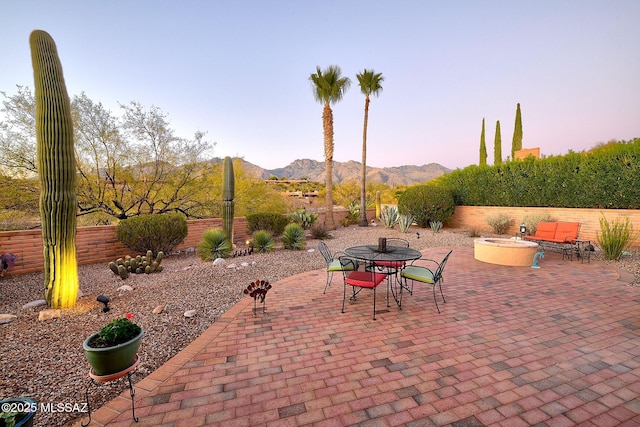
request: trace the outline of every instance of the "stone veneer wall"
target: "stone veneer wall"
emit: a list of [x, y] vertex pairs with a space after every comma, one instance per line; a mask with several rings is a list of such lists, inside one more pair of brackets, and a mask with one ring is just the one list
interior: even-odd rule
[[[633, 225], [635, 230], [640, 231], [640, 210], [563, 208], [529, 207], [499, 207], [477, 206], [457, 206], [448, 226], [489, 233], [493, 231], [486, 221], [487, 217], [499, 214], [503, 214], [512, 219], [513, 223], [506, 235], [514, 236], [518, 232], [520, 224], [526, 216], [538, 214], [549, 214], [555, 221], [580, 222], [579, 238], [595, 242], [597, 234], [600, 230], [600, 218], [604, 215], [609, 223], [628, 217]], [[632, 246], [640, 248], [640, 238]]]
[[[104, 262], [107, 269], [106, 263], [127, 255], [136, 255], [126, 248], [118, 241], [116, 236], [115, 225], [105, 226], [78, 227], [76, 240], [77, 256], [77, 265], [84, 265]], [[7, 274], [22, 274], [42, 271], [44, 263], [42, 237], [40, 228], [33, 230], [25, 230], [0, 232], [0, 253], [12, 253], [18, 256], [16, 264]], [[196, 248], [200, 242], [205, 231], [212, 228], [222, 228], [222, 218], [214, 218], [216, 219], [188, 220], [188, 234], [184, 242], [178, 246], [175, 250], [184, 250], [188, 248]], [[235, 217], [234, 222], [234, 243], [241, 248], [250, 237], [247, 231], [247, 223], [245, 217]], [[348, 211], [334, 211], [334, 218], [337, 224], [348, 215]], [[375, 210], [368, 211], [368, 218], [375, 217]], [[318, 213], [320, 223], [324, 222], [324, 213]]]

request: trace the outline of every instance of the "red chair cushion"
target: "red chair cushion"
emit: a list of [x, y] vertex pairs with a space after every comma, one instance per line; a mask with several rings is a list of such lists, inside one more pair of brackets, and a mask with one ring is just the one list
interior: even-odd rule
[[405, 263], [404, 261], [376, 261], [374, 265], [378, 266], [393, 268], [399, 268], [404, 267]]
[[373, 288], [377, 287], [380, 283], [386, 279], [386, 274], [362, 271], [355, 271], [350, 273], [345, 280], [345, 283], [349, 285], [354, 286], [365, 288]]

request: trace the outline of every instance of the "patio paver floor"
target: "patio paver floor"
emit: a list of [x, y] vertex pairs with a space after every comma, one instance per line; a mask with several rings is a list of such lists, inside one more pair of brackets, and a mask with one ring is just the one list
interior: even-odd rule
[[[436, 312], [431, 288], [416, 284], [414, 295], [404, 294], [402, 311], [392, 302], [386, 307], [384, 287], [378, 288], [377, 320], [372, 320], [371, 292], [363, 291], [355, 303], [348, 303], [342, 315], [342, 279], [336, 275], [326, 294], [322, 294], [326, 275], [321, 269], [275, 282], [267, 297], [267, 313], [253, 316], [253, 300], [247, 297], [227, 312], [196, 340], [148, 377], [135, 384], [137, 424], [132, 419], [128, 390], [92, 414], [92, 425], [127, 426], [290, 426], [299, 425], [332, 426], [352, 425], [373, 426], [573, 426], [640, 426], [640, 287], [625, 286], [625, 275], [612, 266], [594, 262], [585, 265], [550, 253], [539, 261], [541, 268], [497, 266], [473, 259], [473, 248], [455, 247], [444, 272], [446, 305], [439, 300], [441, 315]], [[433, 248], [422, 251], [428, 258], [441, 259], [449, 249]]]

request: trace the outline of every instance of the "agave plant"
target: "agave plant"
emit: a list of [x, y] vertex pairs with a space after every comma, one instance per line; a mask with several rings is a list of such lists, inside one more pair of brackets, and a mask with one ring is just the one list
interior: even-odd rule
[[399, 216], [397, 207], [393, 206], [385, 206], [382, 211], [381, 216], [380, 214], [380, 219], [384, 225], [388, 228], [393, 228], [397, 224], [399, 220]]
[[203, 238], [197, 249], [197, 252], [200, 258], [204, 261], [210, 261], [219, 258], [225, 258], [229, 256], [232, 249], [232, 245], [227, 236], [227, 233], [221, 229], [213, 229], [205, 231]]
[[251, 242], [250, 242], [255, 251], [260, 252], [268, 252], [272, 251], [275, 247], [275, 242], [272, 236], [268, 231], [262, 230], [258, 230], [253, 234]]
[[290, 223], [285, 227], [282, 238], [282, 241], [285, 249], [290, 249], [297, 250], [301, 249], [306, 245], [305, 234], [304, 230], [300, 224], [294, 223]]
[[431, 221], [430, 223], [430, 227], [433, 232], [436, 233], [442, 228], [443, 224], [441, 221]]
[[413, 223], [415, 219], [412, 215], [399, 215], [398, 218], [398, 224], [401, 232], [405, 233], [408, 232], [408, 231], [410, 227]]

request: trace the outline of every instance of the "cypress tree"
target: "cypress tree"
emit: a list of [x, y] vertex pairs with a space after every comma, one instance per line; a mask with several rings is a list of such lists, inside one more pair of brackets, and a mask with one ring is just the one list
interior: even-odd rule
[[515, 152], [522, 149], [522, 140], [523, 136], [522, 125], [520, 104], [518, 103], [517, 105], [514, 132], [513, 134], [511, 154], [512, 159], [515, 159]]
[[485, 120], [483, 117], [482, 123], [482, 127], [480, 141], [480, 149], [479, 166], [483, 166], [487, 164], [487, 153], [485, 139]]
[[500, 124], [499, 119], [496, 124], [496, 129], [494, 143], [494, 165], [498, 165], [502, 164], [501, 153], [501, 141]]

